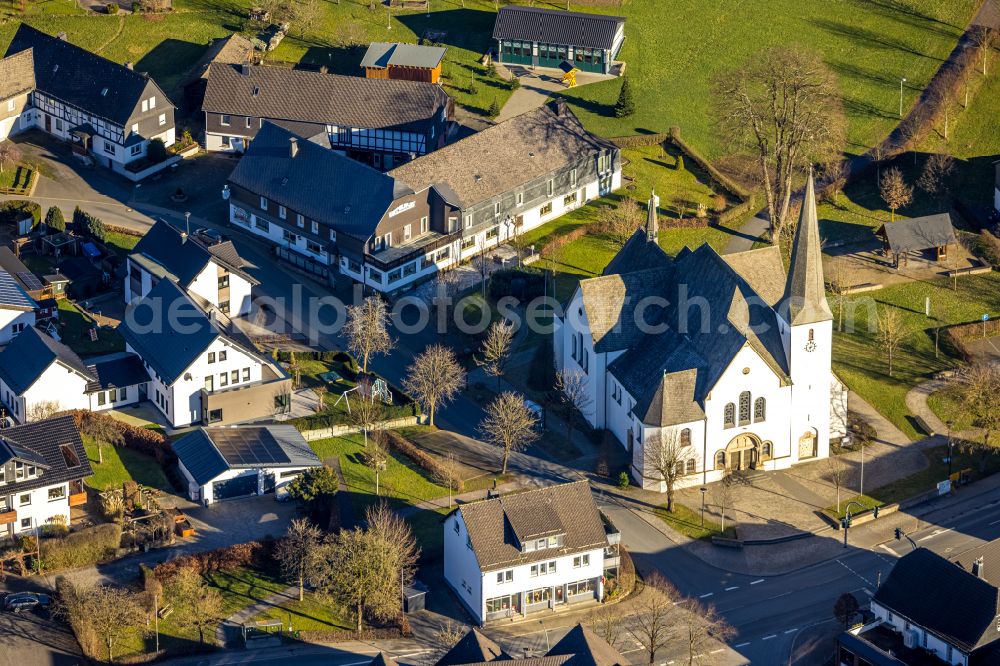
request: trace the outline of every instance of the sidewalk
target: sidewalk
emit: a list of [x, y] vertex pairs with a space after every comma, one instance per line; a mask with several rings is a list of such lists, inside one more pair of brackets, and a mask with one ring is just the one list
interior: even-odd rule
[[960, 431], [952, 432], [950, 426], [942, 421], [930, 408], [928, 404], [928, 399], [930, 395], [947, 387], [947, 382], [943, 380], [930, 380], [922, 383], [909, 391], [905, 397], [906, 406], [912, 414], [922, 419], [934, 433], [938, 435], [951, 436], [957, 439], [966, 440], [980, 440], [983, 436], [983, 430], [979, 428], [972, 428]]

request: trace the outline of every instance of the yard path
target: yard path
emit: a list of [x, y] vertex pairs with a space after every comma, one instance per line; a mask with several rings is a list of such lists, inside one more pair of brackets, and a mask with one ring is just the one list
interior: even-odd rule
[[980, 440], [983, 435], [983, 430], [979, 428], [972, 428], [951, 433], [948, 425], [940, 419], [929, 406], [928, 399], [931, 394], [946, 388], [947, 384], [945, 380], [936, 379], [923, 382], [909, 391], [905, 397], [906, 406], [910, 412], [924, 421], [934, 433], [930, 434], [946, 435], [950, 433], [953, 438], [964, 440]]
[[115, 33], [106, 41], [98, 47], [96, 48], [94, 52], [99, 54], [117, 39], [123, 32], [125, 25], [125, 21], [124, 16], [119, 15], [117, 18], [118, 24]]
[[731, 254], [746, 251], [753, 249], [753, 245], [762, 237], [769, 227], [769, 222], [758, 214], [747, 221], [729, 240], [722, 254]]

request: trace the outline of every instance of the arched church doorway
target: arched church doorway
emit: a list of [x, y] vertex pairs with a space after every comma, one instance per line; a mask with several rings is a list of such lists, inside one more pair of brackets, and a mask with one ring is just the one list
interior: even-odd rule
[[726, 465], [729, 470], [737, 471], [755, 468], [760, 455], [760, 440], [754, 435], [745, 433], [737, 436], [726, 446]]

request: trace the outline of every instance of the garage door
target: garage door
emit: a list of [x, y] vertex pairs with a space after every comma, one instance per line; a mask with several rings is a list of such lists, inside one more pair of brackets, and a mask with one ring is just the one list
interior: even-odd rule
[[258, 486], [258, 473], [247, 475], [223, 481], [213, 482], [213, 496], [215, 500], [221, 500], [247, 496], [256, 494]]

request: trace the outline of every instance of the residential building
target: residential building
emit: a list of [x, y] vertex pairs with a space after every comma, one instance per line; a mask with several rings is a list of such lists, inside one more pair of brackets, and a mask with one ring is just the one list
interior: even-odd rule
[[24, 533], [34, 534], [36, 529], [55, 524], [70, 525], [70, 508], [87, 502], [82, 480], [93, 474], [78, 431], [72, 416], [63, 416], [0, 431], [0, 538], [11, 538]]
[[203, 55], [191, 70], [191, 75], [184, 85], [185, 106], [193, 112], [201, 109], [208, 81], [208, 75], [214, 65], [222, 66], [247, 64], [257, 61], [258, 54], [262, 58], [263, 54], [256, 51], [251, 40], [237, 32], [229, 36], [213, 40]]
[[405, 80], [427, 82], [437, 84], [440, 79], [442, 64], [446, 49], [441, 47], [398, 43], [374, 42], [368, 47], [360, 65], [365, 71], [365, 78]]
[[511, 662], [512, 666], [627, 666], [628, 660], [613, 647], [592, 631], [581, 624], [578, 624], [567, 632], [565, 636], [549, 648], [543, 656], [516, 658], [504, 652], [499, 645], [484, 635], [474, 627], [450, 650], [433, 666], [480, 666], [493, 662]]
[[99, 411], [135, 404], [145, 399], [146, 385], [150, 379], [135, 355], [120, 353], [83, 361], [69, 347], [34, 327], [29, 327], [0, 353], [0, 398], [8, 415], [20, 423], [35, 422], [55, 412], [76, 409]]
[[230, 221], [277, 244], [278, 254], [332, 280], [335, 273], [384, 293], [397, 293], [438, 273], [621, 187], [620, 152], [613, 144], [589, 134], [565, 104], [555, 102], [477, 133], [386, 173], [364, 167], [284, 128], [266, 123], [229, 179]]
[[493, 497], [461, 505], [444, 520], [444, 578], [478, 624], [547, 609], [561, 609], [580, 602], [602, 600], [604, 592], [605, 553], [609, 546], [608, 535], [587, 481], [578, 481], [510, 495]]
[[791, 254], [791, 264], [786, 276], [778, 246], [721, 256], [707, 244], [670, 258], [659, 248], [655, 194], [650, 200], [646, 227], [637, 231], [606, 268], [604, 276], [582, 280], [554, 328], [556, 368], [582, 377], [590, 399], [583, 415], [594, 428], [606, 428], [631, 455], [631, 475], [644, 489], [667, 490], [659, 470], [669, 459], [683, 472], [674, 486], [683, 487], [719, 480], [730, 471], [752, 469], [773, 470], [828, 456], [830, 439], [846, 435], [846, 391], [831, 371], [832, 315], [826, 300], [813, 182], [810, 178]]
[[189, 292], [205, 300], [224, 314], [239, 317], [249, 314], [251, 306], [251, 290], [260, 283], [246, 272], [247, 263], [241, 258], [231, 240], [209, 246], [197, 237], [191, 237], [160, 219], [141, 239], [127, 259], [127, 271], [124, 288], [126, 304], [145, 297], [161, 279], [167, 279]]
[[258, 352], [251, 342], [229, 318], [217, 308], [195, 294], [186, 293], [170, 280], [159, 280], [143, 298], [131, 301], [119, 330], [126, 341], [126, 350], [140, 356], [150, 377], [147, 394], [173, 428], [196, 424], [221, 425], [267, 419], [287, 411], [290, 405], [291, 380], [278, 364]]
[[1000, 576], [988, 573], [997, 571], [1000, 560], [1000, 541], [994, 541], [961, 554], [949, 560], [927, 549], [917, 548], [899, 559], [888, 576], [877, 589], [870, 603], [875, 620], [841, 635], [837, 648], [837, 665], [856, 666], [863, 664], [922, 666], [933, 663], [971, 666], [1000, 663], [1000, 591], [996, 585]]
[[296, 427], [283, 425], [264, 426], [239, 426], [198, 428], [175, 442], [172, 447], [178, 458], [180, 471], [188, 485], [187, 492], [190, 499], [207, 505], [220, 500], [278, 492], [307, 469], [321, 465], [320, 461]]
[[10, 134], [35, 127], [70, 143], [76, 153], [90, 156], [99, 163], [127, 177], [136, 179], [134, 166], [145, 158], [150, 140], [160, 140], [167, 147], [175, 142], [174, 106], [153, 80], [128, 66], [120, 65], [68, 42], [63, 35], [54, 38], [21, 22], [7, 50], [0, 73], [9, 72], [10, 82], [0, 77], [0, 141]]
[[564, 61], [583, 71], [609, 74], [624, 42], [625, 19], [621, 17], [511, 5], [506, 5], [498, 11], [492, 38], [497, 41], [497, 60], [505, 64], [557, 68]]
[[36, 316], [39, 306], [26, 292], [16, 278], [4, 270], [0, 270], [0, 345], [6, 345], [15, 337], [25, 330], [34, 326], [36, 322]]
[[45, 287], [41, 280], [33, 273], [9, 247], [0, 247], [0, 269], [10, 274], [25, 293], [36, 303], [54, 296], [53, 292]]
[[379, 169], [387, 169], [443, 146], [453, 113], [453, 102], [440, 86], [423, 82], [365, 78], [247, 64], [237, 65], [215, 64], [209, 71], [203, 106], [205, 117], [205, 144], [208, 151], [243, 152], [267, 121], [281, 124], [306, 137], [321, 137], [325, 145]]

